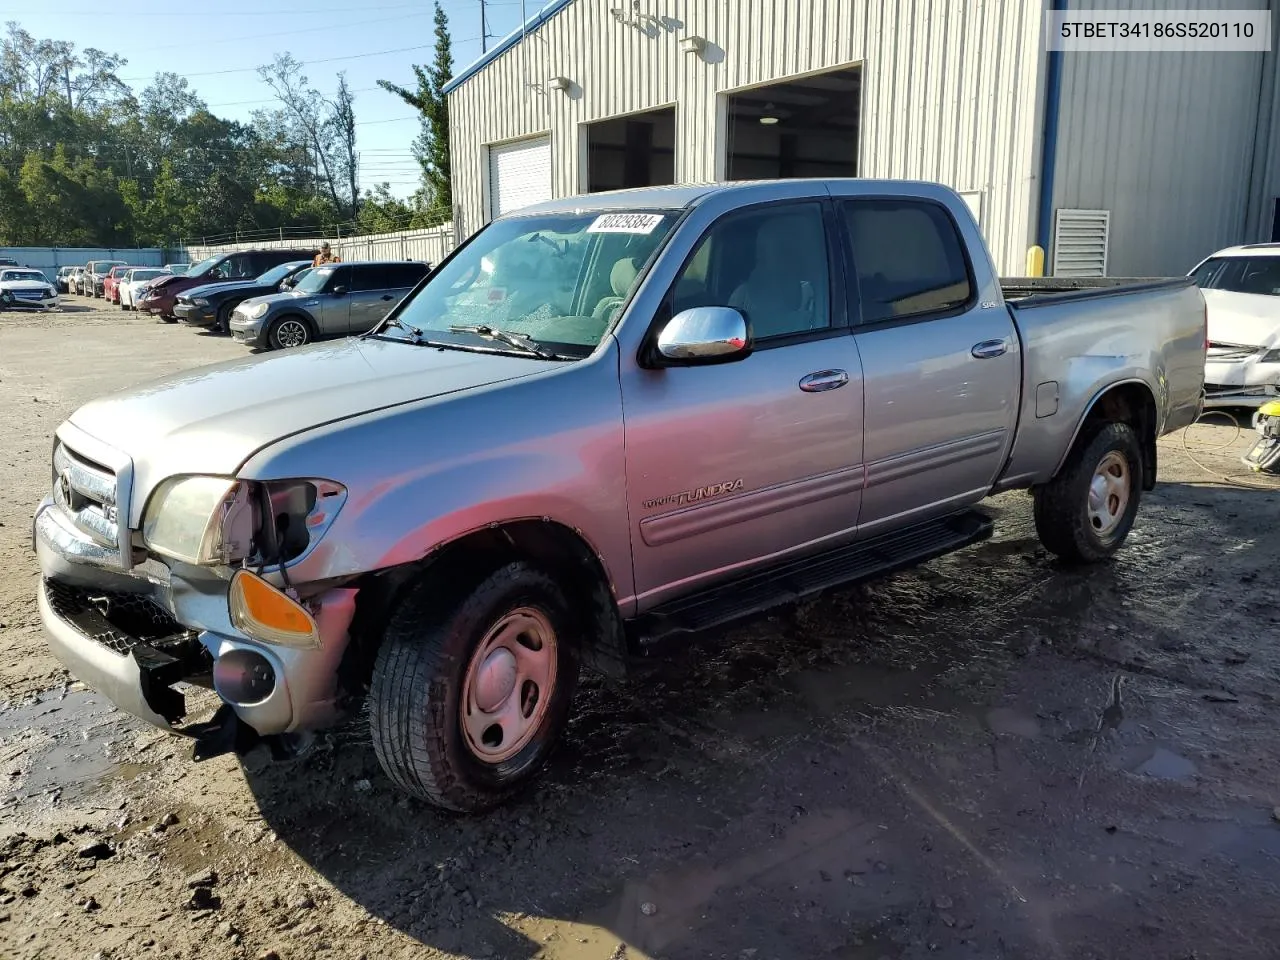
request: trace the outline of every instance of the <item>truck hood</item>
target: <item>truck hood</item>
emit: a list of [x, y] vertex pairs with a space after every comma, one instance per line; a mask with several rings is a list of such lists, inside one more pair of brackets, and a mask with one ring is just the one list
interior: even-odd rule
[[1203, 289], [1203, 293], [1207, 308], [1208, 339], [1213, 342], [1262, 347], [1273, 347], [1280, 341], [1280, 297], [1267, 295], [1208, 289]]
[[323, 425], [379, 410], [540, 373], [554, 364], [531, 358], [436, 348], [375, 339], [347, 339], [193, 369], [90, 402], [73, 413], [69, 422], [84, 432], [132, 457], [134, 465], [134, 506], [137, 511], [154, 485], [175, 474], [233, 475], [251, 455], [279, 439]]

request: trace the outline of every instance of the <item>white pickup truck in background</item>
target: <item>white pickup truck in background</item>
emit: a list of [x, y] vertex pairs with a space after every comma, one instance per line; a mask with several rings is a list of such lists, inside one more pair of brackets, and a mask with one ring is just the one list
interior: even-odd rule
[[1205, 379], [1205, 408], [1256, 407], [1280, 395], [1280, 244], [1252, 244], [1227, 248], [1216, 252], [1196, 266], [1189, 274], [1201, 289], [1208, 309], [1208, 345]]

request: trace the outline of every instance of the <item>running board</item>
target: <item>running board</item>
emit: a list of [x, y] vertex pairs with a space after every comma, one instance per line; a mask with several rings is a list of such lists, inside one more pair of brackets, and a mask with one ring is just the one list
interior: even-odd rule
[[791, 560], [658, 606], [628, 624], [629, 632], [641, 652], [674, 635], [696, 633], [797, 601], [834, 586], [853, 584], [916, 565], [991, 537], [994, 522], [980, 511], [967, 511], [800, 559]]

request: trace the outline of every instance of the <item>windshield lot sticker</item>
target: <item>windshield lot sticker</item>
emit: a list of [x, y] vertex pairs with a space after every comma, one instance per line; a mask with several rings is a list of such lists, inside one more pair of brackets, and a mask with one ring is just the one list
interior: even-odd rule
[[497, 303], [506, 299], [507, 293], [505, 288], [497, 287], [489, 289], [488, 296], [488, 301], [491, 303]]
[[614, 213], [599, 216], [587, 229], [587, 233], [605, 233], [650, 234], [663, 220], [662, 214], [629, 213]]

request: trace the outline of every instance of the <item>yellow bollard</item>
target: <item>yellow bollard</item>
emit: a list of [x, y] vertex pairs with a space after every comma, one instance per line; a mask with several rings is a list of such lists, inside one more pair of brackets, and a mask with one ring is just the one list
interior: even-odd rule
[[1026, 276], [1031, 277], [1039, 277], [1043, 276], [1045, 255], [1044, 249], [1038, 245], [1034, 245], [1028, 248], [1026, 259]]

